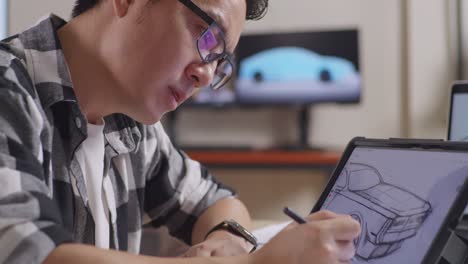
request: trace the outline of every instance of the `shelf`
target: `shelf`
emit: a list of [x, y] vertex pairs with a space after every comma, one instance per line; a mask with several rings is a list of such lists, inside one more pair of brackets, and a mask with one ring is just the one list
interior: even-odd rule
[[198, 161], [207, 166], [230, 166], [253, 167], [273, 167], [277, 166], [300, 167], [321, 167], [332, 168], [338, 163], [342, 153], [327, 151], [307, 150], [293, 151], [271, 150], [190, 150], [186, 152], [191, 158]]

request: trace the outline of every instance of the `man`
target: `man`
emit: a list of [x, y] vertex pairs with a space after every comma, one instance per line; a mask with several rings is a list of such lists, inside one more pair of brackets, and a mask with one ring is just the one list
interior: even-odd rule
[[[74, 11], [75, 17], [68, 23], [55, 16], [47, 18], [28, 30], [3, 42], [0, 48], [0, 263], [280, 263], [348, 263], [354, 253], [352, 240], [359, 234], [359, 225], [349, 217], [323, 212], [309, 216], [307, 225], [292, 224], [260, 250], [250, 255], [254, 242], [243, 229], [250, 227], [250, 218], [244, 205], [232, 196], [232, 191], [213, 180], [204, 168], [173, 147], [159, 122], [164, 113], [173, 110], [190, 96], [197, 88], [209, 86], [215, 89], [221, 87], [232, 74], [232, 53], [241, 33], [245, 18], [256, 18], [262, 15], [267, 5], [267, 0], [135, 0], [78, 0]], [[144, 224], [167, 227], [172, 235], [194, 246], [181, 258], [159, 258], [139, 256], [141, 229]]]

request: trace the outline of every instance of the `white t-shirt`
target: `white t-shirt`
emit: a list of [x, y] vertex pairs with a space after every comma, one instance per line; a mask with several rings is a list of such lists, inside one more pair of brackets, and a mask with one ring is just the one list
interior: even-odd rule
[[103, 129], [104, 131], [104, 124], [100, 125], [88, 124], [87, 127], [88, 136], [77, 150], [76, 154], [83, 173], [88, 197], [89, 207], [95, 223], [95, 246], [100, 248], [109, 249], [109, 207], [107, 203], [104, 182], [104, 155], [105, 147]]

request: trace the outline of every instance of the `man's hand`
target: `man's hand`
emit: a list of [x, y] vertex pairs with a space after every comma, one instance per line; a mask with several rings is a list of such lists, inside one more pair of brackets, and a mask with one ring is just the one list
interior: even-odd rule
[[328, 211], [321, 211], [307, 217], [307, 223], [298, 225], [300, 224], [293, 223], [287, 227], [262, 248], [253, 254], [254, 263], [270, 263], [274, 264], [278, 263], [298, 264], [302, 263], [329, 264], [350, 263], [355, 253], [353, 240], [359, 236], [360, 232], [360, 224], [349, 216], [336, 214]]
[[219, 256], [217, 257], [226, 256], [236, 256], [241, 255], [248, 254], [252, 248], [252, 245], [242, 238], [238, 236], [232, 234], [226, 231], [220, 230], [211, 233], [206, 240], [190, 248], [187, 252], [183, 254], [183, 257], [196, 257]]

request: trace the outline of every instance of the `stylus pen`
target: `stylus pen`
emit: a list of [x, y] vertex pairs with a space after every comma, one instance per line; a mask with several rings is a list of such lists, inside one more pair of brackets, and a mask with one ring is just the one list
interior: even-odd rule
[[[290, 207], [285, 207], [283, 210], [283, 212], [291, 218], [296, 222], [300, 224], [302, 224], [306, 223], [306, 220], [302, 217], [300, 216], [289, 208]], [[353, 260], [355, 259], [354, 255], [351, 260]]]
[[284, 213], [295, 221], [300, 224], [303, 224], [307, 222], [306, 220], [293, 211], [288, 207], [285, 207], [283, 210]]

